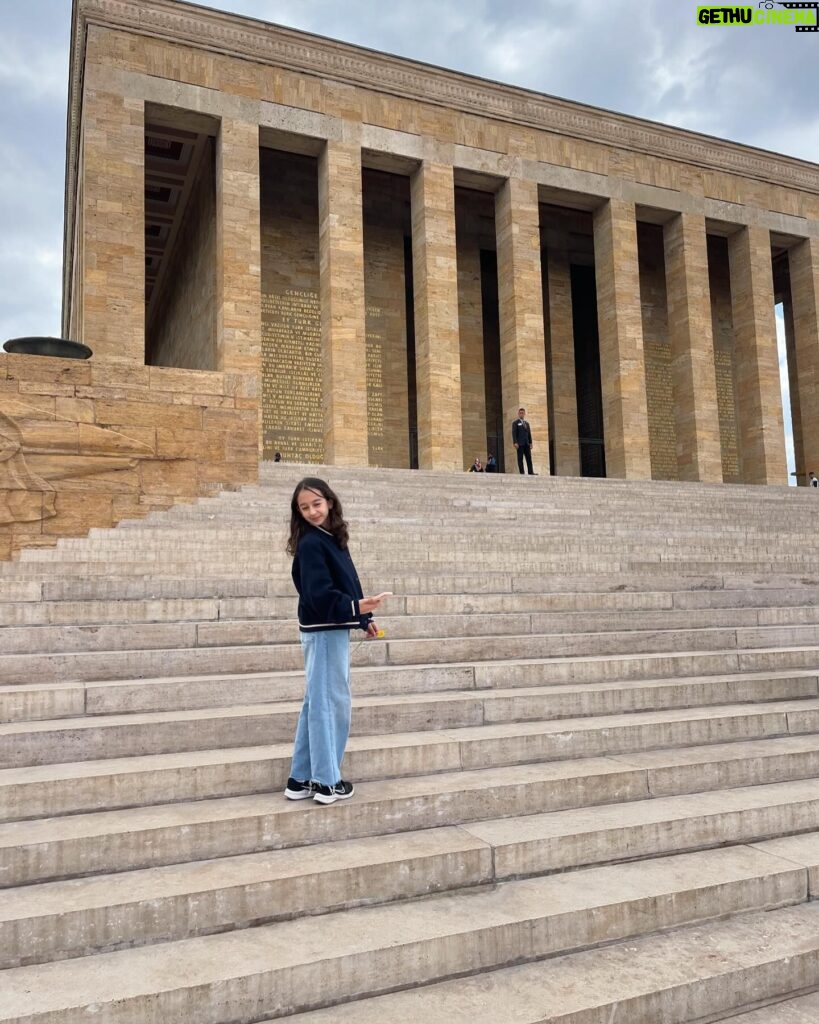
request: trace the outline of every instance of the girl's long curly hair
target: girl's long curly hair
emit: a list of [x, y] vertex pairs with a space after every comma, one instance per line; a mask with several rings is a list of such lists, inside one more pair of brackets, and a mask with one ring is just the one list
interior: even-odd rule
[[313, 477], [306, 477], [299, 481], [294, 490], [291, 501], [290, 535], [285, 549], [290, 556], [295, 556], [299, 541], [304, 535], [309, 525], [298, 508], [298, 497], [303, 490], [311, 491], [324, 497], [330, 505], [328, 519], [323, 528], [332, 534], [342, 549], [347, 549], [349, 539], [348, 526], [343, 517], [341, 502], [325, 480]]

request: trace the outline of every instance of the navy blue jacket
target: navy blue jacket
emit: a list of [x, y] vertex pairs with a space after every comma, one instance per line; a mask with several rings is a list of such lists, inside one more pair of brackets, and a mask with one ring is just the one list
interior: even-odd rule
[[292, 567], [292, 578], [299, 594], [298, 615], [300, 631], [309, 632], [338, 629], [366, 628], [372, 617], [371, 613], [360, 613], [359, 602], [364, 596], [359, 579], [349, 551], [341, 548], [331, 533], [308, 523], [298, 544]]

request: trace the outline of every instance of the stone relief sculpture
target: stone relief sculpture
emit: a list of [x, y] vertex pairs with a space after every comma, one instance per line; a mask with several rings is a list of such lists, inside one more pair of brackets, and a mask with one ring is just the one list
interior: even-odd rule
[[[118, 473], [138, 466], [138, 458], [110, 455], [86, 455], [63, 451], [57, 448], [50, 452], [26, 452], [23, 433], [19, 425], [12, 417], [0, 412], [0, 526], [15, 523], [32, 522], [54, 518], [58, 513], [56, 506], [58, 490], [51, 480], [74, 481], [75, 486], [68, 485], [67, 489], [76, 489], [83, 479], [111, 472]], [[105, 428], [98, 428], [98, 434], [110, 434], [112, 450], [122, 443], [122, 433]], [[126, 485], [123, 490], [137, 489]]]

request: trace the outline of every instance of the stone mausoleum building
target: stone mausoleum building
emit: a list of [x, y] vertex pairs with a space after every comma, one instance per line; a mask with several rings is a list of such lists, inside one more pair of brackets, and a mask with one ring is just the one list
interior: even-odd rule
[[819, 167], [800, 161], [171, 0], [76, 0], [72, 55], [66, 215], [65, 331], [111, 362], [249, 374], [259, 381], [262, 453], [319, 462], [459, 470], [492, 449], [510, 465], [509, 423], [521, 404], [530, 412], [540, 470], [559, 474], [785, 484], [786, 472], [774, 305], [784, 303], [798, 472], [819, 466]]
[[6, 357], [5, 436], [17, 453], [0, 486], [26, 491], [7, 501], [7, 551], [223, 486], [255, 479], [259, 457], [353, 465], [460, 470], [492, 451], [506, 469], [515, 468], [509, 426], [521, 404], [532, 421], [536, 469], [545, 474], [785, 484], [787, 476], [775, 323], [775, 303], [783, 303], [798, 483], [819, 466], [819, 167], [810, 163], [173, 0], [74, 0], [67, 149], [63, 334], [92, 346], [88, 365], [33, 370], [24, 357]]

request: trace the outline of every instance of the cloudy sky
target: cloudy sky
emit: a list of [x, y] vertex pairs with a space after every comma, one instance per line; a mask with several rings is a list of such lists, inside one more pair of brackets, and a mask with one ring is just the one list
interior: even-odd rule
[[[225, 0], [212, 6], [566, 98], [734, 140], [819, 163], [819, 33], [797, 33], [792, 26], [733, 27], [697, 25], [695, 0], [469, 0]], [[66, 102], [71, 0], [0, 0], [0, 321], [0, 340], [30, 334], [59, 334]]]

